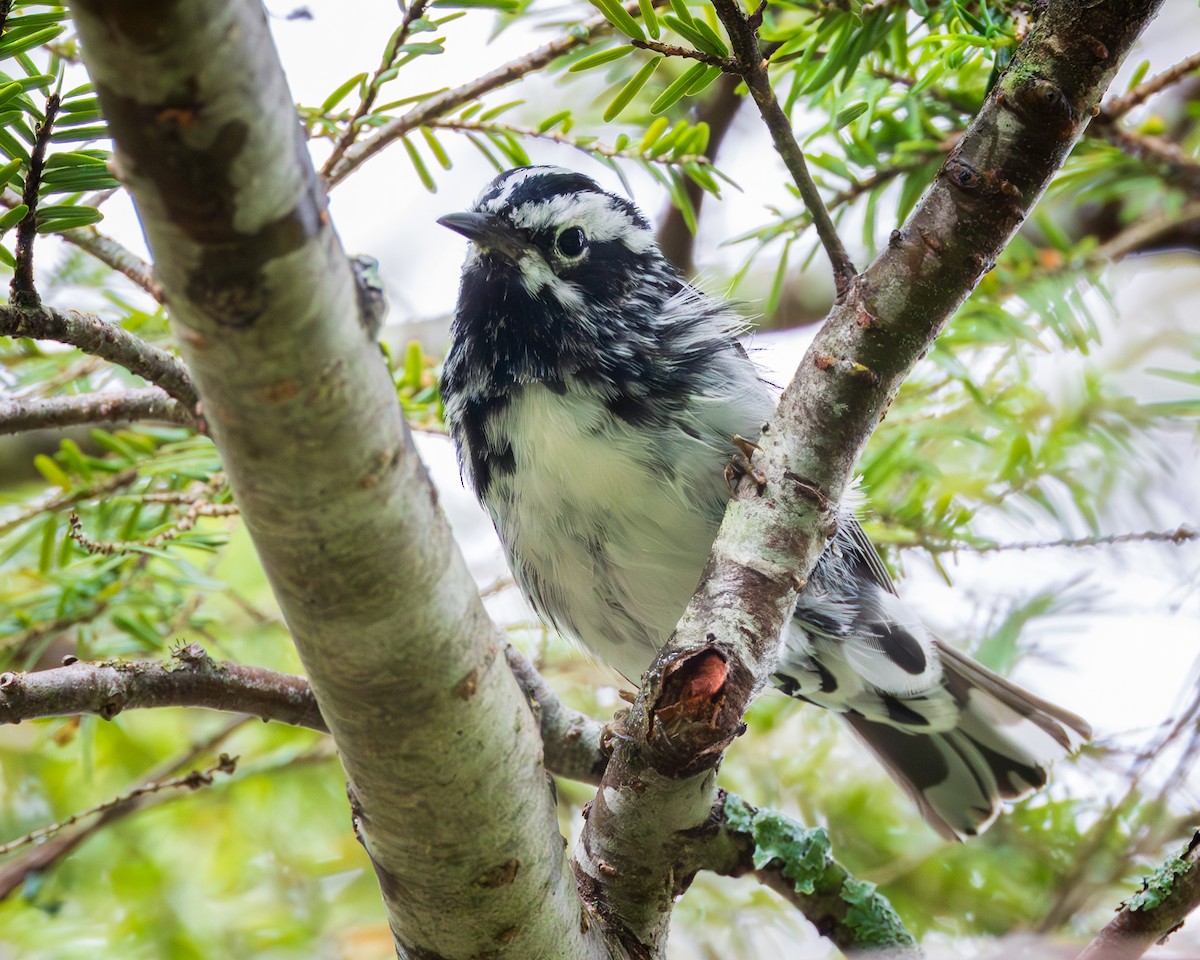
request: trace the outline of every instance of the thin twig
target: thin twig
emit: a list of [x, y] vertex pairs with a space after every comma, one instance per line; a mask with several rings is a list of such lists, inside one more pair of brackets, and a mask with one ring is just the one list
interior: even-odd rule
[[731, 58], [715, 56], [706, 52], [679, 45], [667, 44], [658, 41], [633, 38], [628, 42], [634, 47], [656, 52], [669, 57], [677, 57], [691, 59], [716, 67], [727, 73], [740, 75], [737, 62]]
[[[340, 163], [325, 177], [329, 187], [333, 188], [367, 160], [410, 132], [491, 91], [506, 86], [543, 67], [569, 51], [611, 31], [613, 27], [605, 17], [597, 16], [577, 25], [567, 34], [523, 56], [513, 60], [461, 86], [430, 96], [405, 114], [384, 124], [368, 139], [357, 143], [347, 149]], [[627, 2], [624, 7], [632, 14], [638, 10], [638, 2]]]
[[161, 286], [154, 276], [152, 266], [117, 241], [91, 226], [61, 230], [58, 235], [124, 276], [160, 303], [164, 302], [164, 295]]
[[137, 552], [144, 549], [155, 549], [191, 530], [201, 516], [216, 517], [237, 516], [238, 510], [235, 504], [229, 503], [221, 504], [199, 501], [193, 503], [179, 520], [158, 534], [143, 541], [101, 541], [93, 539], [84, 532], [78, 514], [72, 511], [69, 517], [68, 535], [74, 540], [89, 554], [108, 555]]
[[93, 314], [70, 310], [62, 311], [44, 307], [25, 311], [11, 306], [0, 306], [0, 335], [62, 342], [125, 368], [159, 387], [182, 404], [199, 420], [198, 397], [189, 373], [182, 361], [170, 353], [147, 343], [118, 325], [107, 322]]
[[1138, 542], [1166, 542], [1178, 545], [1200, 538], [1200, 532], [1182, 525], [1174, 530], [1166, 531], [1150, 531], [1049, 540], [1000, 543], [977, 543], [969, 541], [948, 541], [940, 542], [925, 540], [914, 543], [896, 544], [900, 548], [917, 547], [931, 551], [967, 551], [978, 554], [1060, 548], [1086, 548]]
[[84, 818], [105, 813], [115, 808], [126, 805], [142, 797], [163, 791], [182, 788], [194, 791], [212, 784], [217, 773], [231, 775], [235, 772], [238, 758], [222, 753], [216, 763], [203, 770], [194, 770], [184, 775], [141, 784], [124, 793], [72, 815], [63, 820], [32, 831], [21, 837], [0, 845], [0, 857], [20, 848], [53, 836]]
[[1109, 102], [1102, 109], [1102, 115], [1111, 121], [1124, 115], [1167, 87], [1180, 81], [1194, 71], [1200, 69], [1200, 52], [1188, 57], [1164, 71], [1138, 85], [1124, 95]]
[[585, 153], [616, 159], [647, 159], [664, 166], [679, 166], [687, 164], [710, 165], [709, 158], [700, 154], [689, 154], [677, 157], [665, 156], [647, 158], [634, 149], [619, 150], [611, 146], [596, 142], [587, 143], [578, 141], [568, 135], [549, 131], [540, 131], [535, 128], [495, 121], [480, 121], [453, 119], [435, 119], [426, 124], [426, 128], [447, 130], [455, 132], [494, 133], [508, 134], [527, 139], [540, 139], [567, 146]]
[[[150, 797], [142, 796], [111, 808], [98, 816], [94, 821], [66, 834], [60, 834], [50, 841], [38, 845], [0, 868], [0, 901], [6, 899], [32, 875], [43, 873], [74, 851], [91, 836], [115, 822], [146, 807]], [[236, 716], [204, 739], [193, 744], [184, 752], [153, 769], [141, 779], [140, 783], [145, 784], [165, 778], [209, 753], [253, 718]], [[170, 793], [154, 795], [160, 801], [172, 797]]]
[[35, 141], [26, 173], [22, 199], [27, 208], [27, 212], [16, 228], [15, 265], [10, 287], [12, 304], [20, 308], [34, 308], [40, 306], [41, 301], [36, 289], [33, 267], [33, 246], [37, 233], [37, 211], [40, 187], [45, 161], [45, 156], [60, 102], [59, 94], [53, 93], [47, 99], [43, 119], [36, 128]]
[[794, 136], [789, 118], [775, 96], [766, 67], [759, 48], [755, 18], [762, 14], [757, 13], [749, 17], [743, 14], [736, 0], [713, 0], [713, 5], [730, 38], [738, 66], [738, 70], [755, 100], [763, 120], [771, 134], [775, 148], [787, 167], [812, 218], [814, 226], [830, 260], [839, 297], [845, 293], [857, 273], [807, 167], [803, 152]]
[[96, 483], [68, 493], [59, 494], [32, 505], [16, 515], [0, 521], [0, 536], [42, 514], [54, 512], [64, 507], [73, 505], [85, 500], [111, 493], [135, 482], [139, 476], [137, 468], [129, 468]]
[[0, 436], [38, 429], [55, 428], [86, 424], [131, 422], [148, 420], [179, 424], [198, 428], [198, 421], [188, 409], [157, 387], [116, 392], [100, 392], [71, 396], [7, 400], [0, 400]]
[[1200, 220], [1200, 202], [1193, 202], [1178, 210], [1132, 224], [1103, 244], [1093, 249], [1087, 257], [1085, 265], [1098, 265], [1117, 261], [1144, 248], [1159, 238], [1175, 231], [1185, 224]]
[[422, 16], [430, 0], [415, 0], [402, 17], [401, 25], [389, 40], [379, 65], [367, 84], [359, 105], [321, 169], [321, 176], [328, 179], [340, 162], [348, 149], [355, 143], [361, 129], [361, 122], [374, 105], [381, 87], [380, 77], [394, 65], [399, 48], [407, 39], [413, 22]]
[[1147, 164], [1160, 164], [1166, 167], [1166, 175], [1170, 180], [1185, 189], [1194, 197], [1200, 197], [1200, 164], [1174, 141], [1164, 137], [1134, 132], [1115, 122], [1107, 122], [1101, 115], [1088, 128], [1094, 127], [1111, 143], [1128, 155]]

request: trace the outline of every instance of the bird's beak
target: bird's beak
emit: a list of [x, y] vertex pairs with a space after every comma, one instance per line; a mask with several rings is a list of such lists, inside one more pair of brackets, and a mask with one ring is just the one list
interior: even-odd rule
[[491, 214], [475, 212], [462, 212], [449, 214], [438, 219], [438, 223], [466, 237], [482, 249], [499, 253], [514, 262], [529, 245], [516, 234], [511, 224], [502, 218]]

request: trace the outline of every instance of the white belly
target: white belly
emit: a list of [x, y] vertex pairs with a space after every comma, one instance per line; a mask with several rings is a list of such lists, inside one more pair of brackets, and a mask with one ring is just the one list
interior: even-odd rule
[[723, 474], [728, 452], [671, 427], [653, 431], [660, 441], [648, 446], [646, 429], [632, 427], [612, 415], [592, 391], [575, 387], [561, 395], [539, 384], [522, 387], [508, 407], [494, 415], [487, 426], [491, 442], [512, 445], [514, 472], [494, 478], [488, 506], [504, 543], [514, 575], [543, 615], [629, 678], [637, 679], [674, 627], [697, 585], [728, 496]]

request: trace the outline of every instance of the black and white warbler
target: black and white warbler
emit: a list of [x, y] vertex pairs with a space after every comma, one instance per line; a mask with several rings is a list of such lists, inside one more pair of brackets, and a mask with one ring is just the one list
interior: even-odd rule
[[[448, 215], [438, 221], [470, 239], [442, 385], [446, 416], [464, 474], [494, 520], [514, 577], [540, 615], [632, 680], [637, 679], [669, 636], [696, 587], [730, 494], [723, 470], [735, 453], [734, 435], [753, 436], [772, 417], [773, 396], [737, 339], [739, 320], [729, 306], [686, 285], [660, 252], [649, 224], [633, 204], [574, 171], [544, 166], [514, 169], [494, 179], [469, 212]], [[1001, 799], [1016, 799], [1046, 784], [1048, 764], [1091, 735], [1085, 720], [1029, 694], [935, 639], [899, 597], [879, 556], [850, 512], [844, 509], [835, 535], [801, 595], [794, 618], [782, 639], [776, 684], [791, 696], [838, 712], [873, 750], [939, 833], [951, 839], [979, 833], [995, 818]]]

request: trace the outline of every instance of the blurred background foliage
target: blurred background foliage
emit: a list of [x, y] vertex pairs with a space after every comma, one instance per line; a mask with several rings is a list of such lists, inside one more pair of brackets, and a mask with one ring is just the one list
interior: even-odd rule
[[[1200, 240], [1200, 79], [1194, 65], [1133, 112], [1099, 117], [1037, 210], [901, 392], [860, 465], [872, 506], [866, 525], [894, 569], [957, 577], [959, 558], [1035, 541], [1126, 535], [1131, 517], [1172, 529], [1193, 459], [1200, 394], [1198, 326], [1169, 311], [1117, 316], [1118, 260], [1170, 250], [1196, 305]], [[554, 6], [530, 0], [420, 0], [397, 11], [378, 59], [338, 64], [347, 75], [319, 104], [298, 106], [318, 165], [336, 183], [357, 173], [356, 144], [387, 136], [396, 198], [436, 188], [477, 154], [497, 169], [538, 160], [606, 167], [639, 194], [671, 201], [659, 224], [662, 246], [706, 287], [750, 302], [764, 331], [784, 329], [799, 344], [831, 296], [808, 214], [789, 187], [714, 245], [705, 230], [723, 198], [785, 175], [731, 81], [711, 65], [646, 49], [662, 43], [725, 57], [727, 43], [711, 9], [699, 0]], [[0, 730], [0, 845], [170, 775], [212, 768], [220, 752], [237, 757], [236, 768], [195, 789], [163, 787], [0, 854], [0, 957], [71, 957], [118, 950], [126, 957], [390, 957], [392, 951], [372, 873], [351, 832], [341, 775], [327, 740], [313, 733], [181, 709], [33, 722]], [[1194, 674], [1159, 726], [1101, 739], [1051, 790], [1004, 816], [984, 839], [951, 848], [939, 841], [832, 717], [764, 696], [721, 773], [727, 788], [830, 829], [837, 857], [857, 874], [880, 884], [914, 932], [955, 956], [1018, 930], [1067, 939], [1096, 930], [1135, 874], [1190, 832], [1198, 806], [1190, 774], [1199, 744]], [[183, 427], [138, 423], [107, 429], [77, 427], [0, 437], [0, 670], [41, 669], [76, 659], [161, 658], [182, 643], [201, 642], [212, 656], [296, 673], [301, 670], [207, 438]], [[767, 7], [762, 32], [775, 83], [854, 257], [864, 264], [917, 201], [1028, 28], [1029, 3], [776, 0]], [[47, 304], [91, 310], [154, 346], [173, 348], [168, 322], [145, 278], [103, 231], [104, 206], [118, 201], [102, 119], [61, 4], [0, 2], [1, 262], [15, 265], [22, 226], [38, 239], [37, 284]], [[675, 915], [675, 957], [823, 956], [827, 948], [753, 882], [699, 878]], [[1029, 651], [1029, 623], [1098, 606], [1094, 586], [1050, 578], [1040, 562], [1028, 565], [1034, 592], [994, 583], [969, 617], [975, 653], [1007, 672]], [[572, 705], [607, 718], [624, 683], [533, 624], [499, 569], [489, 540], [478, 565], [494, 613]], [[32, 400], [141, 386], [121, 368], [52, 342], [0, 337], [0, 397]], [[416, 343], [394, 304], [381, 349], [423, 449], [444, 451], [437, 383], [441, 346]], [[561, 36], [564, 49], [517, 86], [471, 95], [480, 54], [462, 54], [446, 87], [429, 63], [456, 57], [456, 42], [468, 27], [521, 52]], [[1178, 570], [1179, 591], [1195, 595], [1196, 553], [1148, 538]], [[563, 833], [573, 835], [591, 788], [560, 782]], [[1122, 77], [1120, 95], [1172, 65], [1149, 59]], [[313, 5], [275, 13], [298, 22], [337, 15]], [[1145, 673], [1167, 703], [1180, 681]], [[469, 543], [486, 537], [478, 514], [461, 521]], [[417, 272], [387, 276], [392, 293], [422, 281]], [[1195, 6], [1168, 2], [1167, 19]], [[456, 477], [434, 466], [449, 491]]]

